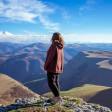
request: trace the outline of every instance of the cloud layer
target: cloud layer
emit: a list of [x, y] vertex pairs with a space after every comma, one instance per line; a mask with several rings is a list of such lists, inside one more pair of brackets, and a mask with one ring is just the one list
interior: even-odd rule
[[[49, 43], [51, 39], [52, 35], [48, 34], [50, 35], [42, 35], [42, 34], [40, 35], [35, 33], [33, 34], [34, 33], [29, 33], [20, 35], [16, 35], [9, 32], [0, 32], [0, 42], [5, 42], [20, 43], [31, 43], [40, 42]], [[63, 34], [63, 36], [65, 43], [77, 43], [75, 42], [82, 43], [88, 43], [86, 42], [90, 43], [92, 42], [93, 43], [112, 43], [112, 35], [110, 34], [78, 34], [72, 33], [74, 34]]]
[[36, 20], [37, 18], [40, 22], [46, 29], [51, 30], [58, 30], [59, 28], [59, 24], [51, 21], [49, 17], [50, 15], [50, 14], [54, 13], [55, 9], [54, 9], [51, 7], [50, 7], [46, 4], [39, 0], [1, 0], [0, 3], [0, 16], [1, 20], [12, 21], [21, 21], [33, 23], [36, 23]]
[[50, 42], [50, 37], [52, 36], [46, 35], [32, 34], [33, 33], [21, 34], [22, 35], [13, 34], [9, 32], [5, 31], [7, 32], [4, 32], [0, 31], [0, 42], [4, 42], [19, 43], [27, 43], [25, 42], [29, 43], [42, 42], [46, 43], [47, 41], [47, 43]]

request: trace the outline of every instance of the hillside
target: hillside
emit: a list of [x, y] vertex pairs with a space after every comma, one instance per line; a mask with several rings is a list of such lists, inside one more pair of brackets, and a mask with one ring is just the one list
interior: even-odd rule
[[[82, 44], [74, 43], [76, 44], [71, 44], [65, 45], [64, 51], [65, 55], [65, 60], [64, 73], [61, 75], [60, 80], [62, 90], [68, 90], [75, 87], [85, 84], [93, 84], [105, 86], [112, 86], [112, 80], [111, 82], [112, 74], [111, 76], [112, 66], [112, 61], [111, 59], [112, 55], [111, 48], [111, 44]], [[44, 93], [49, 91], [49, 89], [47, 85], [47, 82], [45, 72], [43, 69], [43, 65], [45, 60], [47, 50], [49, 45], [48, 44], [40, 43], [35, 43], [28, 45], [19, 45], [15, 50], [14, 48], [13, 50], [15, 44], [10, 43], [13, 47], [9, 47], [11, 51], [9, 54], [0, 54], [0, 73], [3, 73], [8, 75], [16, 80], [20, 81], [23, 84], [28, 87], [35, 92], [40, 93], [38, 94]], [[8, 48], [6, 47], [6, 43], [2, 43], [1, 51], [4, 47], [4, 52], [6, 51], [7, 53]]]
[[14, 43], [4, 42], [0, 42], [0, 55], [4, 55], [12, 53], [15, 51], [16, 51], [21, 48], [25, 46], [25, 44]]
[[[61, 93], [63, 100], [63, 102], [61, 103], [47, 103], [47, 100], [51, 97], [51, 93], [48, 93], [44, 95], [40, 96], [30, 91], [30, 90], [19, 83], [11, 78], [8, 77], [8, 76], [1, 74], [0, 77], [1, 84], [2, 84], [0, 88], [1, 92], [0, 90], [0, 102], [3, 101], [1, 102], [5, 101], [4, 105], [5, 104], [9, 104], [8, 103], [10, 104], [5, 106], [0, 106], [0, 112], [7, 112], [5, 111], [12, 112], [33, 112], [77, 112], [81, 111], [83, 112], [87, 111], [100, 112], [112, 112], [108, 107], [112, 108], [112, 107], [109, 102], [112, 99], [106, 99], [108, 100], [107, 105], [103, 105], [100, 101], [99, 103], [90, 101], [92, 98], [96, 98], [94, 97], [99, 94], [98, 98], [100, 99], [99, 102], [103, 97], [103, 102], [104, 104], [104, 100], [108, 97], [106, 95], [104, 96], [101, 95], [101, 98], [99, 93], [103, 91], [106, 91], [112, 88], [107, 87], [92, 85], [85, 85], [81, 87], [75, 88], [68, 91], [62, 91]], [[85, 102], [83, 99], [84, 99], [88, 101], [89, 103]], [[16, 102], [14, 102], [14, 99], [16, 99]], [[35, 97], [35, 99], [31, 99], [34, 97]], [[109, 97], [112, 96], [112, 95], [109, 95]], [[16, 90], [14, 89], [15, 87], [16, 89]], [[80, 98], [84, 98], [82, 99]], [[17, 100], [18, 98], [18, 102]], [[111, 92], [112, 94], [112, 91]], [[20, 99], [21, 98], [23, 99]], [[7, 100], [7, 103], [6, 102]]]
[[112, 108], [112, 102], [111, 98], [112, 94], [112, 88], [110, 87], [101, 86], [95, 85], [83, 85], [83, 86], [72, 89], [71, 90], [62, 92], [62, 95], [66, 95], [73, 96], [80, 98], [83, 98], [83, 100], [89, 102], [98, 104], [109, 107], [110, 108]]
[[[60, 75], [60, 78], [61, 90], [68, 90], [85, 84], [89, 84], [103, 86], [112, 87], [112, 80], [111, 82], [112, 76], [112, 64], [111, 62], [112, 52], [102, 51], [84, 51], [79, 53], [75, 56], [66, 64], [65, 63], [64, 69], [64, 73]], [[42, 80], [32, 83], [27, 83], [26, 85], [32, 89], [33, 91], [41, 93], [45, 93], [49, 91], [47, 84], [46, 78]], [[39, 89], [40, 85], [42, 87]]]
[[[45, 57], [45, 52], [42, 52], [40, 46], [37, 44], [32, 44], [21, 48], [17, 50], [11, 54], [10, 55], [7, 60], [6, 60], [1, 64], [0, 65], [0, 72], [6, 74], [7, 74], [17, 80], [23, 82], [21, 83], [27, 82], [32, 80], [37, 79], [44, 77], [43, 65]], [[1, 57], [1, 61], [3, 58], [4, 57]], [[44, 45], [42, 48], [44, 49]], [[21, 69], [18, 69], [19, 68]]]
[[[84, 52], [80, 52], [70, 60], [69, 60], [67, 64], [65, 64], [64, 71], [64, 73], [60, 75], [60, 79], [61, 89], [64, 90], [68, 90], [85, 84], [89, 84], [98, 85], [112, 87], [112, 80], [111, 82], [112, 76], [112, 64], [111, 62], [112, 52], [102, 51], [82, 51]], [[49, 88], [48, 88], [46, 79], [42, 79], [44, 80], [39, 80], [34, 82], [28, 83], [25, 85], [27, 86], [33, 90], [33, 91], [41, 93], [45, 93], [49, 91]], [[41, 87], [41, 88], [38, 87], [42, 86]]]
[[104, 90], [110, 89], [112, 87], [101, 86], [95, 85], [85, 84], [85, 85], [70, 89], [71, 90], [66, 91], [62, 91], [62, 95], [67, 95], [67, 94], [71, 96], [81, 97], [82, 98], [87, 101], [88, 101], [89, 98]]
[[36, 94], [23, 85], [17, 81], [6, 75], [2, 74], [0, 74], [0, 104], [7, 104], [13, 102], [14, 102], [15, 99], [20, 98], [24, 98], [27, 97], [25, 98], [30, 97], [40, 97], [38, 96], [40, 95]]
[[[112, 88], [110, 87], [102, 86], [94, 85], [86, 84], [84, 85], [79, 87], [73, 88], [67, 91], [61, 91], [61, 95], [63, 96], [67, 96], [72, 97], [82, 98], [84, 101], [98, 104], [112, 108], [112, 103], [111, 99], [112, 93]], [[48, 97], [52, 96], [52, 93], [47, 93], [45, 94], [44, 95], [44, 96], [48, 96]]]
[[72, 59], [65, 65], [64, 72], [61, 76], [61, 80], [60, 81], [62, 86], [62, 90], [68, 90], [75, 87], [85, 84], [92, 84], [96, 85], [107, 86], [112, 87], [112, 80], [111, 82], [112, 76], [112, 64], [111, 62], [112, 52], [100, 51], [85, 51], [81, 52]]
[[[19, 47], [15, 50], [13, 50], [12, 45], [14, 47], [15, 44], [11, 44], [12, 46], [7, 48], [6, 49], [5, 44], [2, 45], [2, 48], [0, 45], [0, 49], [3, 49], [5, 53], [6, 51], [7, 53], [8, 48], [11, 49], [12, 49], [13, 52], [10, 52], [10, 54], [5, 54], [1, 53], [0, 56], [0, 72], [6, 74], [7, 74], [17, 80], [23, 83], [24, 83], [34, 80], [39, 79], [44, 77], [45, 79], [45, 73], [43, 69], [43, 65], [46, 57], [46, 53], [49, 45], [48, 44], [38, 43], [33, 43], [35, 44], [25, 45], [24, 46], [20, 45], [23, 47]], [[72, 48], [68, 46], [67, 47], [66, 49], [65, 47], [65, 63], [66, 63], [78, 52], [73, 52], [75, 51], [74, 48]], [[17, 69], [20, 68], [19, 70]]]

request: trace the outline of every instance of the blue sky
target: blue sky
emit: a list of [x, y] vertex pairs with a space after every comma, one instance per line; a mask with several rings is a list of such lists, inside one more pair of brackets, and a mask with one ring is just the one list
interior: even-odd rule
[[[22, 35], [23, 40], [34, 40], [34, 41], [39, 39], [46, 38], [46, 41], [53, 34], [51, 33], [58, 31], [62, 33], [64, 38], [66, 42], [112, 42], [112, 0], [0, 0], [0, 32], [6, 31], [7, 32], [13, 35]], [[27, 39], [26, 35], [38, 35], [37, 37], [29, 36]], [[46, 37], [41, 36], [46, 34]], [[15, 39], [19, 37], [19, 36], [15, 37], [14, 36]]]

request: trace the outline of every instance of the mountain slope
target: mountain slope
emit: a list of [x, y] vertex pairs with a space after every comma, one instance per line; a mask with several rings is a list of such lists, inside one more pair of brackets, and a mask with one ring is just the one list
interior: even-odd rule
[[[61, 91], [61, 95], [64, 96], [74, 97], [81, 98], [85, 101], [87, 102], [94, 103], [109, 107], [110, 108], [112, 108], [112, 102], [111, 98], [112, 94], [112, 87], [110, 87], [95, 85], [86, 84], [84, 85], [79, 87], [73, 88], [67, 91]], [[49, 96], [49, 98], [52, 94], [51, 92], [49, 93], [44, 94], [45, 96]]]
[[13, 102], [14, 100], [18, 98], [33, 97], [40, 97], [38, 96], [40, 95], [36, 94], [20, 83], [8, 76], [3, 74], [0, 74], [0, 102], [1, 104], [5, 104]]
[[[39, 43], [35, 43], [33, 44], [21, 47], [18, 47], [20, 48], [16, 50], [11, 53], [9, 54], [11, 55], [0, 55], [0, 72], [6, 74], [19, 81], [23, 83], [29, 82], [33, 80], [37, 80], [43, 78], [45, 78], [45, 72], [43, 68], [43, 65], [46, 57], [46, 53], [48, 48], [48, 44]], [[67, 63], [76, 53], [77, 55], [77, 53], [75, 49], [70, 47], [71, 46], [66, 46], [65, 49], [65, 63]], [[12, 46], [14, 47], [13, 44]], [[2, 47], [1, 49], [3, 49]]]
[[67, 97], [67, 95], [74, 96], [82, 98], [86, 101], [88, 101], [88, 99], [89, 99], [93, 96], [94, 96], [98, 93], [104, 90], [110, 89], [111, 87], [102, 86], [96, 85], [94, 85], [86, 84], [75, 88], [73, 88], [67, 91], [62, 91], [62, 95], [66, 95]]
[[[85, 52], [81, 52], [71, 60], [67, 63], [64, 69], [64, 73], [61, 76], [61, 82], [62, 88], [63, 90], [67, 90], [84, 84], [92, 84], [106, 86], [110, 86], [111, 88], [112, 84], [112, 80], [111, 82], [112, 76], [112, 70], [110, 69], [112, 66], [111, 60], [112, 54], [112, 52], [104, 52], [96, 51], [98, 52], [92, 51], [83, 51]], [[109, 60], [108, 61], [103, 62], [103, 66], [101, 62], [105, 60]]]
[[88, 102], [96, 103], [102, 105], [106, 106], [112, 109], [112, 102], [111, 98], [112, 94], [112, 88], [108, 88], [110, 89], [106, 89], [99, 92], [88, 100]]
[[[112, 57], [112, 53], [110, 52], [109, 52], [111, 49], [111, 45], [109, 44], [106, 45], [105, 44], [100, 44], [102, 45], [96, 44], [72, 44], [70, 45], [65, 45], [64, 51], [65, 55], [65, 63], [64, 72], [61, 76], [60, 80], [62, 89], [65, 90], [70, 89], [76, 86], [82, 85], [87, 83], [107, 86], [111, 86], [112, 84], [111, 77], [112, 77], [111, 73], [112, 67], [112, 62], [110, 58]], [[30, 45], [21, 46], [19, 47], [11, 53], [6, 55], [0, 55], [0, 72], [8, 75], [17, 80], [21, 82], [34, 91], [38, 93], [44, 93], [48, 91], [47, 83], [46, 78], [45, 71], [43, 70], [43, 66], [45, 59], [47, 50], [49, 45], [48, 44], [38, 43], [34, 43]], [[96, 53], [96, 49], [101, 50], [97, 52]], [[88, 52], [79, 52], [82, 51], [85, 50]], [[104, 52], [103, 50], [108, 50], [108, 51], [108, 52]], [[110, 56], [105, 57], [108, 53]], [[90, 52], [90, 49], [94, 50]], [[38, 88], [41, 86], [43, 88]], [[46, 80], [41, 80], [41, 79], [45, 79]], [[14, 45], [11, 45], [14, 47], [15, 43]], [[104, 45], [105, 45], [105, 48], [104, 49]], [[2, 46], [1, 49], [3, 49]], [[5, 43], [4, 46], [6, 45]]]
[[[95, 85], [108, 86], [112, 87], [112, 80], [111, 82], [112, 76], [112, 69], [111, 71], [112, 65], [111, 61], [112, 53], [112, 52], [94, 51], [84, 51], [79, 53], [75, 56], [66, 64], [65, 65], [64, 69], [64, 73], [60, 75], [60, 79], [61, 89], [64, 90], [68, 90], [73, 88], [76, 87], [80, 86], [84, 84], [91, 84]], [[33, 83], [31, 83], [25, 84], [29, 87], [34, 91], [36, 92], [43, 93], [48, 92], [49, 90], [47, 85], [47, 81], [45, 80], [41, 80]], [[40, 85], [42, 87], [39, 89]]]
[[64, 91], [60, 94], [68, 96], [74, 96], [79, 98], [83, 98], [85, 102], [86, 101], [92, 103], [94, 103], [109, 107], [110, 108], [112, 108], [112, 102], [111, 98], [112, 94], [112, 87], [108, 87], [95, 85], [91, 85], [85, 84], [87, 85], [82, 85], [84, 86], [74, 88], [68, 91]]
[[15, 79], [24, 83], [25, 82], [26, 82], [36, 79], [42, 78], [44, 76], [43, 65], [45, 57], [45, 52], [42, 52], [40, 48], [38, 48], [38, 44], [31, 44], [33, 45], [26, 46], [13, 53], [9, 58], [0, 65], [0, 72], [6, 74], [7, 74]]
[[0, 42], [0, 55], [3, 55], [13, 53], [15, 51], [16, 51], [21, 48], [25, 46], [25, 44], [12, 43], [6, 42]]
[[74, 88], [68, 91], [64, 91], [60, 94], [68, 96], [74, 96], [79, 98], [83, 98], [85, 102], [86, 101], [92, 103], [94, 103], [109, 107], [110, 108], [112, 108], [112, 102], [111, 98], [112, 94], [112, 87], [108, 87], [95, 85], [91, 85], [85, 84], [87, 85], [82, 85], [84, 86]]

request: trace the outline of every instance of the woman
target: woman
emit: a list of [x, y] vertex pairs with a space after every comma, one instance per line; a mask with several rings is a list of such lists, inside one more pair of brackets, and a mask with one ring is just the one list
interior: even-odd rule
[[59, 32], [55, 32], [54, 34], [53, 32], [52, 40], [51, 38], [52, 43], [48, 50], [46, 60], [44, 66], [44, 68], [47, 72], [47, 76], [49, 88], [50, 88], [53, 94], [54, 95], [53, 100], [57, 102], [60, 101], [61, 101], [60, 93], [59, 84], [59, 74], [63, 72], [64, 58], [63, 54], [64, 42], [62, 37], [60, 33]]

